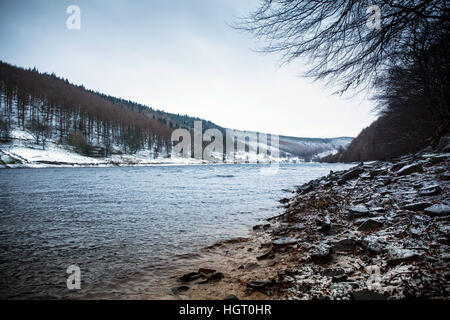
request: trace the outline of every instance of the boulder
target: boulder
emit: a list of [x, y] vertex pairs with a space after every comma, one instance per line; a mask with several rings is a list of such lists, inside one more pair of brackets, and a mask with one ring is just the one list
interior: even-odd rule
[[397, 171], [397, 176], [400, 176], [409, 175], [413, 173], [419, 172], [423, 172], [423, 169], [422, 164], [418, 163], [414, 163], [414, 164], [407, 165], [402, 167], [402, 168]]
[[428, 215], [433, 217], [438, 216], [446, 216], [450, 214], [450, 206], [445, 204], [436, 204], [434, 205], [433, 205], [424, 209], [424, 213]]
[[431, 203], [427, 202], [416, 202], [408, 204], [407, 204], [402, 207], [403, 210], [416, 211], [421, 211], [430, 206], [431, 206]]
[[348, 217], [352, 219], [362, 217], [369, 215], [369, 211], [365, 205], [361, 204], [357, 205], [354, 205], [349, 207], [348, 210]]
[[405, 249], [401, 248], [391, 247], [388, 252], [388, 264], [393, 265], [395, 265], [403, 262], [407, 262], [415, 259], [419, 257], [420, 255], [417, 251], [409, 249]]
[[280, 238], [273, 241], [272, 244], [279, 247], [280, 246], [291, 245], [295, 244], [299, 242], [299, 239], [287, 237], [285, 238]]
[[182, 282], [190, 282], [198, 279], [202, 277], [202, 275], [200, 273], [196, 272], [193, 272], [186, 274], [179, 278]]
[[322, 243], [312, 249], [311, 254], [311, 260], [321, 262], [330, 260], [332, 251], [332, 247], [324, 243]]
[[379, 254], [385, 252], [386, 250], [385, 244], [378, 238], [373, 236], [366, 236], [364, 237], [363, 237], [360, 243], [360, 247], [363, 249], [368, 251], [372, 253]]
[[432, 185], [434, 186], [430, 186], [420, 189], [418, 193], [419, 195], [420, 196], [432, 196], [437, 195], [443, 191], [439, 185]]
[[235, 301], [240, 299], [236, 296], [232, 294], [231, 294], [227, 296], [222, 300], [227, 301]]
[[268, 287], [273, 286], [276, 282], [273, 280], [254, 280], [247, 283], [247, 288], [254, 290], [263, 290], [267, 288]]
[[332, 249], [335, 251], [349, 251], [355, 249], [357, 245], [357, 241], [353, 239], [343, 239], [333, 244]]
[[322, 276], [331, 277], [339, 276], [344, 274], [346, 272], [341, 268], [329, 268], [322, 271]]
[[357, 178], [360, 174], [364, 172], [364, 169], [358, 167], [344, 173], [338, 181], [338, 185], [339, 183], [340, 185], [346, 182], [347, 181]]
[[366, 232], [372, 231], [381, 228], [383, 225], [383, 223], [377, 220], [371, 219], [367, 219], [359, 226], [357, 230], [359, 231]]

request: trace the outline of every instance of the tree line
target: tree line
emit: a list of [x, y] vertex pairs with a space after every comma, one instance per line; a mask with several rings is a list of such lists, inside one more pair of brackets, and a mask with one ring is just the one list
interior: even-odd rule
[[0, 140], [8, 140], [12, 129], [16, 128], [30, 131], [35, 138], [37, 144], [41, 144], [45, 148], [46, 141], [51, 138], [60, 143], [70, 143], [77, 140], [77, 147], [81, 146], [85, 153], [89, 153], [90, 147], [102, 147], [106, 155], [114, 150], [113, 146], [119, 147], [121, 152], [133, 154], [142, 149], [150, 149], [156, 152], [167, 151], [171, 148], [170, 140], [172, 129], [165, 124], [146, 115], [143, 109], [134, 110], [120, 106], [80, 86], [72, 85], [65, 79], [58, 78], [53, 74], [41, 73], [35, 69], [23, 69], [0, 61]]
[[[352, 161], [385, 159], [417, 150], [431, 143], [436, 143], [440, 136], [449, 134], [449, 38], [450, 22], [448, 0], [340, 0], [330, 1], [312, 0], [308, 1], [294, 0], [260, 0], [260, 7], [236, 24], [236, 28], [250, 33], [267, 43], [260, 51], [280, 53], [285, 64], [302, 57], [307, 62], [305, 76], [324, 81], [337, 88], [337, 93], [370, 92], [377, 105], [378, 119], [369, 127], [363, 130], [347, 149], [334, 156], [328, 157], [324, 161]], [[379, 23], [375, 28], [367, 23], [373, 18], [378, 19]]]

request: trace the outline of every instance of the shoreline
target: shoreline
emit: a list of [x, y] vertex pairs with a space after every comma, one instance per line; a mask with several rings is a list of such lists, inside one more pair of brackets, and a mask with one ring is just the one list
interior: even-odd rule
[[447, 299], [450, 295], [450, 201], [450, 169], [450, 154], [422, 152], [417, 154], [404, 156], [389, 162], [378, 161], [359, 165], [348, 170], [331, 173], [327, 176], [309, 182], [298, 188], [292, 197], [279, 201], [285, 204], [284, 214], [268, 219], [266, 224], [255, 226], [249, 237], [220, 242], [203, 250], [215, 258], [191, 268], [185, 273], [173, 278], [171, 299], [204, 300], [238, 299], [242, 300], [287, 299], [308, 299], [367, 300], [421, 298], [430, 299]]

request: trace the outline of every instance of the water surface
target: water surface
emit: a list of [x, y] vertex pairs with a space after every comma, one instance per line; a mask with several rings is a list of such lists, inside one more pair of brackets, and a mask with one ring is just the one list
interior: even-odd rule
[[[0, 298], [74, 298], [95, 292], [95, 298], [126, 298], [144, 291], [157, 284], [159, 280], [172, 275], [182, 263], [201, 248], [219, 241], [246, 235], [254, 224], [282, 212], [278, 200], [289, 195], [282, 189], [289, 189], [315, 178], [328, 174], [330, 170], [342, 170], [350, 166], [341, 164], [291, 164], [281, 165], [277, 174], [272, 176], [262, 176], [259, 171], [264, 165], [244, 165], [170, 166], [102, 168], [64, 168], [0, 170]], [[66, 268], [74, 264], [81, 268], [83, 288], [79, 291], [69, 291], [66, 286]]]

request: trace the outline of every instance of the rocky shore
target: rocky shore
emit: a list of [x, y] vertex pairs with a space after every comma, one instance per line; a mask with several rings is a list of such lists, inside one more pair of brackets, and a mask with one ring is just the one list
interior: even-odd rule
[[204, 250], [212, 258], [195, 270], [177, 279], [178, 285], [172, 289], [172, 297], [182, 299], [363, 299], [402, 299], [409, 298], [448, 299], [450, 292], [450, 190], [450, 153], [429, 148], [413, 155], [409, 155], [386, 162], [362, 163], [348, 171], [332, 172], [327, 176], [309, 182], [297, 188], [292, 197], [280, 200], [286, 208], [283, 214], [268, 220], [266, 224], [255, 226], [252, 236], [217, 244]]

